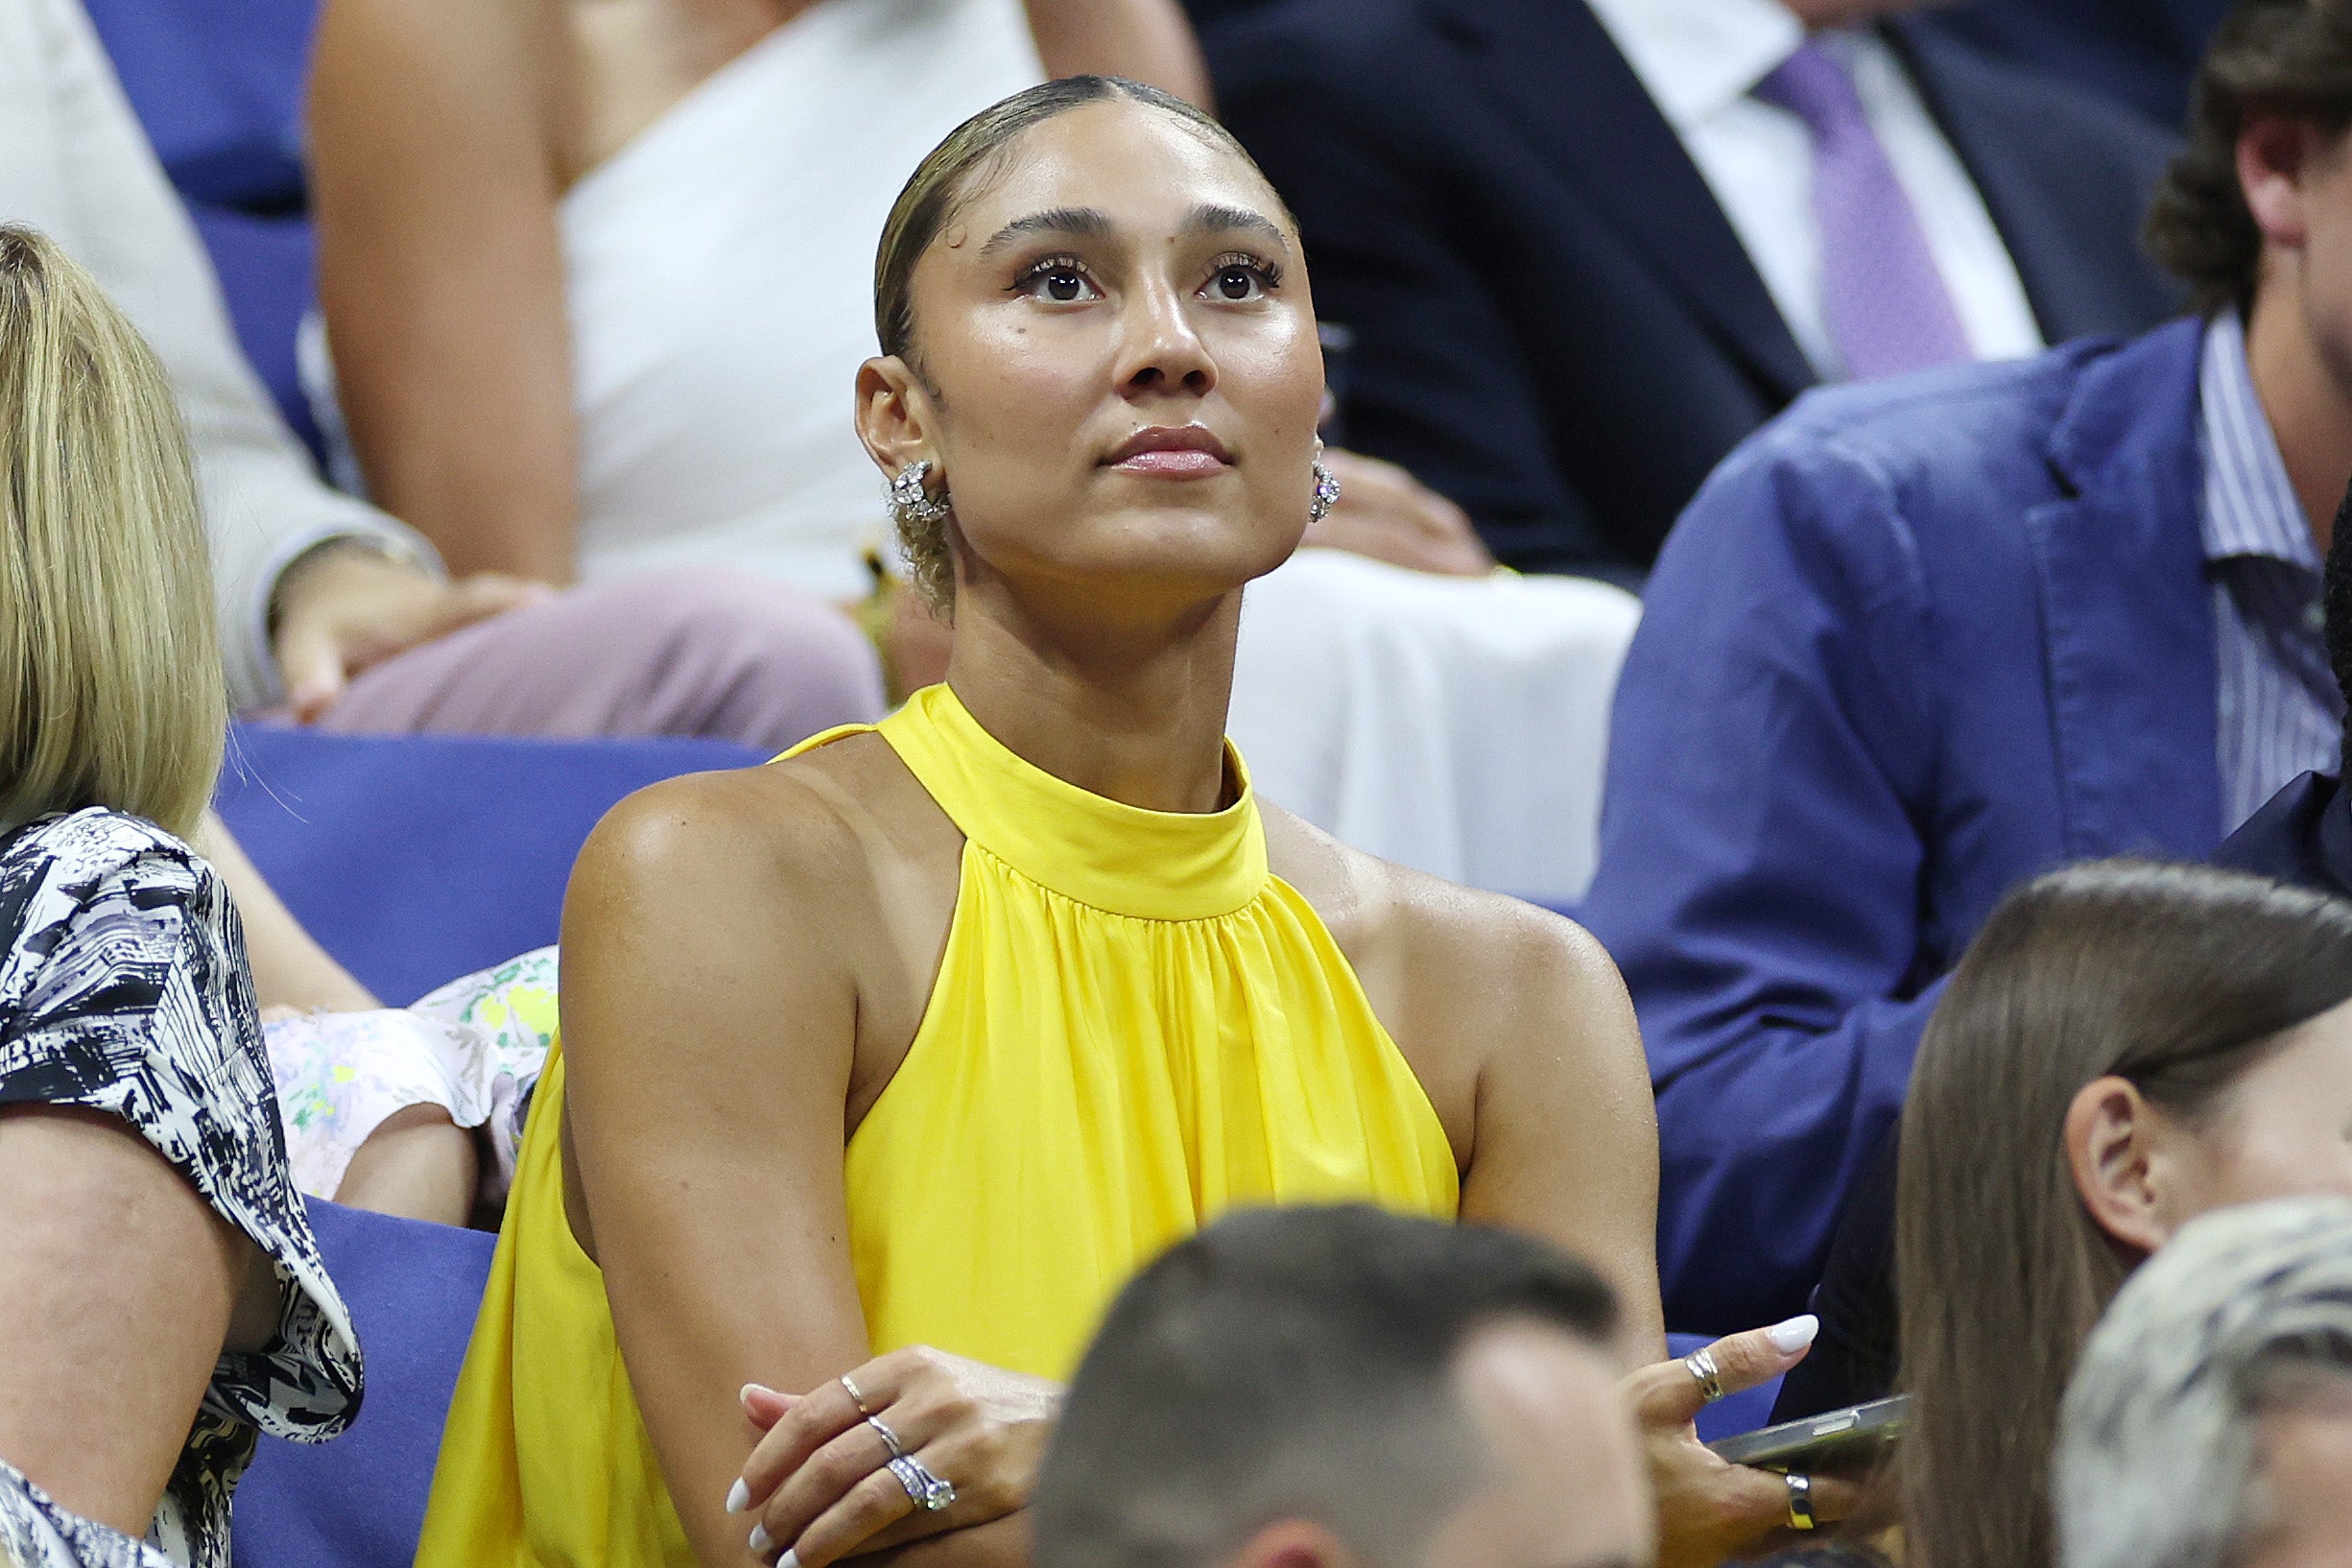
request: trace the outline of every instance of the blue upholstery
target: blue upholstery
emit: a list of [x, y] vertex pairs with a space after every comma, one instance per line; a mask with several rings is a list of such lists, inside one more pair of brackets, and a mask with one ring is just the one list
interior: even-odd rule
[[297, 435], [318, 451], [321, 442], [297, 373], [295, 328], [315, 298], [311, 227], [307, 215], [301, 106], [318, 0], [83, 0], [128, 96], [175, 187], [187, 203], [221, 281], [240, 344]]
[[222, 815], [295, 915], [332, 955], [387, 1003], [404, 1005], [449, 980], [557, 940], [561, 899], [573, 859], [594, 824], [617, 800], [642, 787], [679, 773], [755, 765], [764, 753], [736, 744], [698, 740], [538, 740], [464, 736], [349, 736], [280, 725], [235, 725], [218, 800]]
[[415, 1556], [444, 1420], [488, 1274], [495, 1238], [487, 1233], [396, 1219], [311, 1199], [309, 1208], [324, 1259], [352, 1314], [366, 1361], [367, 1388], [359, 1418], [343, 1437], [314, 1448], [265, 1439], [234, 1498], [233, 1568], [408, 1568]]

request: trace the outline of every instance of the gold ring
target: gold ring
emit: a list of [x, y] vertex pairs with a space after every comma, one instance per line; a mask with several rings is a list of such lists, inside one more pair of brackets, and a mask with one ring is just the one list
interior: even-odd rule
[[1723, 1397], [1725, 1391], [1721, 1381], [1720, 1367], [1712, 1354], [1711, 1348], [1703, 1347], [1683, 1358], [1683, 1365], [1698, 1382], [1704, 1401], [1710, 1405]]

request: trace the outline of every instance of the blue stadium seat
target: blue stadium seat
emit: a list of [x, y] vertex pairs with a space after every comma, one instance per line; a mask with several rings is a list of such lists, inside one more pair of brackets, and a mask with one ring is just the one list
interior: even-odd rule
[[680, 773], [756, 765], [765, 754], [732, 743], [697, 740], [544, 740], [465, 736], [350, 736], [278, 725], [232, 725], [229, 759], [216, 801], [226, 821], [298, 919], [357, 978], [389, 1004], [404, 1005], [445, 982], [557, 940], [563, 890], [579, 848], [601, 816], [632, 791]]
[[366, 1361], [367, 1387], [359, 1417], [344, 1436], [320, 1446], [265, 1439], [236, 1494], [233, 1507], [232, 1568], [409, 1568], [414, 1558], [447, 1411], [488, 1274], [495, 1238], [487, 1233], [402, 1220], [310, 1199], [309, 1209], [326, 1265], [350, 1310]]

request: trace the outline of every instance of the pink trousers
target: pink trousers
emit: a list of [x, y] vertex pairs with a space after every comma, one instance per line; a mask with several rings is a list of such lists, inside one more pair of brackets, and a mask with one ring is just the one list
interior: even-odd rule
[[357, 732], [452, 732], [558, 736], [655, 735], [721, 737], [777, 751], [829, 726], [878, 720], [885, 708], [883, 681], [874, 648], [850, 619], [835, 606], [772, 582], [699, 568], [583, 586], [423, 645], [363, 673], [321, 723], [325, 728]]

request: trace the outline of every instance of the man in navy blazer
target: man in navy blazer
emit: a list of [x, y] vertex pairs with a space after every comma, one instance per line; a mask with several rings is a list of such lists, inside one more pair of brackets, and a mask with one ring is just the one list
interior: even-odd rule
[[2201, 859], [2289, 778], [2335, 763], [2343, 713], [2318, 635], [2319, 550], [2352, 471], [2352, 159], [2341, 154], [2352, 92], [2314, 93], [2308, 82], [2352, 82], [2352, 0], [2243, 0], [2207, 65], [2250, 89], [2215, 94], [2160, 199], [2150, 236], [2211, 312], [2128, 343], [2080, 342], [2035, 359], [1817, 393], [1737, 452], [1696, 501], [1660, 558], [1616, 701], [1600, 873], [1582, 913], [1620, 963], [1641, 1014], [1662, 1121], [1661, 1260], [1671, 1321], [1699, 1329], [1764, 1320], [1804, 1304], [1844, 1193], [1900, 1107], [1916, 1041], [1946, 972], [2003, 892], [2066, 860], [2131, 852]]
[[[1707, 179], [1594, 10], [1575, 0], [1194, 0], [1223, 114], [1299, 216], [1321, 316], [1354, 332], [1340, 406], [1349, 445], [1399, 463], [1467, 510], [1497, 558], [1524, 570], [1589, 572], [1635, 582], [1705, 476], [1734, 445], [1821, 377]], [[1984, 55], [1949, 36], [1898, 17], [1883, 33], [1937, 131], [1958, 158], [1964, 200], [1979, 198], [2038, 333], [2017, 352], [2086, 333], [2140, 331], [2177, 308], [2179, 294], [2137, 250], [2135, 231], [2172, 139], [2128, 109]], [[1906, 0], [1780, 0], [1792, 12], [1875, 13], [1903, 9]]]

